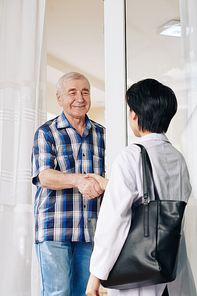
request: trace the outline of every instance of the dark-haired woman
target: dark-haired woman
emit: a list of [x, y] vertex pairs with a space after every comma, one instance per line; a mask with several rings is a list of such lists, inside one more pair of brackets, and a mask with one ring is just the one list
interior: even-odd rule
[[[191, 192], [191, 188], [187, 166], [181, 153], [174, 148], [165, 135], [171, 120], [177, 111], [177, 101], [174, 92], [168, 87], [153, 79], [147, 79], [138, 82], [130, 87], [126, 94], [126, 99], [130, 110], [128, 116], [130, 126], [135, 136], [139, 137], [138, 143], [142, 144], [148, 152], [153, 170], [153, 177], [160, 199], [182, 200], [187, 202]], [[141, 149], [136, 145], [132, 144], [124, 149], [117, 157], [113, 163], [112, 172], [105, 193], [98, 220], [95, 238], [95, 243], [90, 265], [90, 276], [86, 292], [87, 296], [99, 296], [100, 279], [106, 280], [109, 273], [116, 261], [126, 239], [131, 223], [131, 209], [133, 204], [140, 203], [143, 195], [142, 176]], [[183, 233], [181, 240], [178, 263], [177, 274], [175, 281], [167, 284], [162, 284], [135, 289], [123, 290], [108, 290], [108, 296], [165, 296], [196, 296], [196, 292], [193, 278], [187, 256], [184, 235]], [[94, 176], [97, 180], [104, 183], [101, 177]], [[150, 193], [151, 199], [154, 199], [154, 194]]]

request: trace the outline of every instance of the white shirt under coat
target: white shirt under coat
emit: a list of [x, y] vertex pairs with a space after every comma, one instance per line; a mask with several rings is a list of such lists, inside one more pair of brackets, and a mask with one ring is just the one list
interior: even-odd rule
[[[112, 168], [112, 172], [106, 189], [100, 211], [95, 236], [95, 244], [90, 265], [90, 272], [99, 279], [107, 279], [109, 273], [117, 259], [125, 241], [129, 231], [131, 220], [131, 208], [133, 203], [143, 195], [142, 175], [141, 150], [137, 145], [132, 144], [121, 151], [114, 161]], [[142, 137], [138, 142], [146, 148], [150, 158], [152, 166], [154, 180], [160, 199], [182, 200], [187, 202], [191, 192], [188, 170], [183, 155], [173, 147], [164, 134], [151, 133]], [[189, 263], [187, 257], [184, 235], [182, 235], [176, 280], [168, 284], [169, 296], [196, 296], [195, 287]], [[109, 290], [107, 294], [115, 296], [123, 295], [140, 296], [161, 296], [166, 285], [164, 284], [137, 289], [123, 290]]]

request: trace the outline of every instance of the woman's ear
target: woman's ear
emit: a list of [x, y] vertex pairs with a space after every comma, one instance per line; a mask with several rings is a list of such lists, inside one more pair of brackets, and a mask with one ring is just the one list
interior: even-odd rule
[[133, 111], [132, 112], [132, 119], [134, 120], [138, 119], [138, 118], [137, 114]]

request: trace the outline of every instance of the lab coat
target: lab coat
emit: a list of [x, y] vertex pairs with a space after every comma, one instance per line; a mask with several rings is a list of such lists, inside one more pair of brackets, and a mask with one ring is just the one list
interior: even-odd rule
[[[112, 168], [112, 172], [106, 189], [98, 218], [95, 236], [95, 242], [90, 264], [90, 272], [98, 278], [105, 280], [116, 261], [128, 234], [131, 222], [131, 208], [133, 203], [143, 196], [141, 150], [137, 145], [132, 144], [121, 151], [114, 161]], [[187, 202], [191, 192], [188, 170], [183, 155], [173, 147], [164, 134], [151, 133], [142, 137], [138, 142], [146, 148], [149, 155], [152, 166], [154, 180], [160, 199], [177, 200], [182, 200]], [[169, 296], [196, 296], [195, 286], [189, 263], [187, 257], [184, 235], [183, 233], [181, 240], [176, 280], [168, 284]], [[137, 289], [121, 290], [108, 290], [109, 296], [129, 295], [134, 296], [161, 296], [166, 284], [161, 284]]]

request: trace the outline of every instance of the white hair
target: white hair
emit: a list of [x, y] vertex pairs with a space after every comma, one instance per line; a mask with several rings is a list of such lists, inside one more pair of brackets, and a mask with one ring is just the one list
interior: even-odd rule
[[60, 95], [64, 94], [63, 93], [63, 87], [62, 87], [64, 82], [67, 81], [81, 79], [85, 79], [88, 83], [90, 89], [90, 84], [87, 78], [82, 74], [75, 72], [70, 72], [65, 74], [58, 80], [58, 81], [56, 85], [56, 93]]

